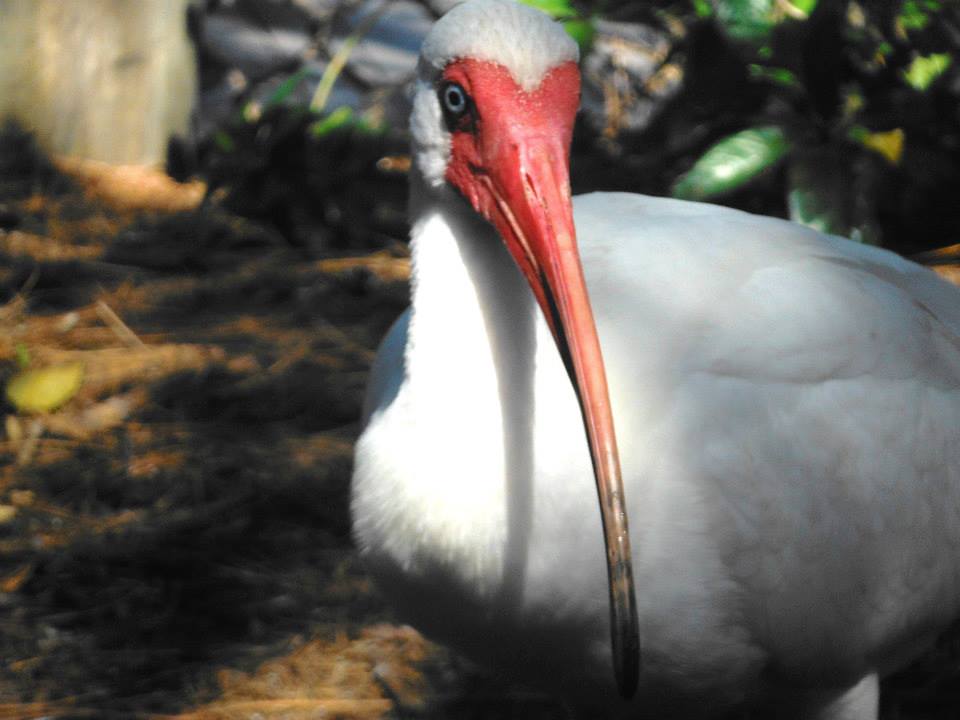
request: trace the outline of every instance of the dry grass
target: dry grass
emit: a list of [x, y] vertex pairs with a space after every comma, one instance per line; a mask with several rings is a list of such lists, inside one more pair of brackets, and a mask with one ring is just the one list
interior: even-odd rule
[[[41, 157], [27, 157], [28, 176], [0, 180], [12, 197], [2, 202], [19, 224], [0, 233], [0, 384], [26, 352], [33, 367], [80, 361], [85, 373], [80, 391], [56, 413], [30, 417], [5, 406], [0, 450], [0, 718], [376, 718], [398, 715], [469, 717], [512, 714], [555, 717], [558, 709], [543, 699], [497, 691], [411, 629], [393, 624], [355, 556], [350, 540], [347, 495], [352, 451], [366, 373], [380, 337], [406, 303], [409, 261], [402, 251], [314, 258], [286, 244], [276, 233], [210, 205], [197, 206], [196, 187], [175, 185], [147, 171], [69, 166], [72, 179], [63, 177]], [[484, 711], [461, 699], [480, 692]]]

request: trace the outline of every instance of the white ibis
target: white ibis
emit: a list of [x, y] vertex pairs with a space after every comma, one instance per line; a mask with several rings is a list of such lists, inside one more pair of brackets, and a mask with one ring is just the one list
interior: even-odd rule
[[353, 478], [354, 531], [361, 553], [400, 614], [429, 635], [516, 678], [562, 695], [575, 707], [625, 717], [716, 717], [743, 705], [818, 720], [874, 720], [878, 712], [878, 678], [915, 657], [960, 611], [960, 290], [895, 255], [777, 220], [713, 206], [626, 194], [569, 195], [568, 149], [579, 93], [576, 46], [555, 23], [537, 11], [502, 0], [470, 0], [438, 21], [422, 45], [412, 116], [412, 307], [389, 331], [374, 366]]

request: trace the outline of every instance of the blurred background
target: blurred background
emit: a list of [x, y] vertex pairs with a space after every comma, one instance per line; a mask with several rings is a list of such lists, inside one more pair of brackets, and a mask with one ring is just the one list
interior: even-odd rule
[[[366, 373], [380, 338], [407, 302], [406, 192], [408, 91], [420, 42], [449, 0], [0, 0], [0, 380], [4, 425], [0, 439], [0, 718], [139, 717], [215, 718], [566, 717], [552, 700], [504, 684], [396, 624], [356, 559], [349, 536], [348, 483]], [[955, 0], [616, 0], [594, 3], [530, 0], [559, 20], [580, 45], [584, 86], [572, 157], [573, 191], [620, 190], [716, 202], [792, 220], [908, 255], [954, 280], [960, 276], [960, 3]], [[886, 682], [884, 719], [933, 720], [960, 718], [960, 633], [953, 631], [913, 667]]]

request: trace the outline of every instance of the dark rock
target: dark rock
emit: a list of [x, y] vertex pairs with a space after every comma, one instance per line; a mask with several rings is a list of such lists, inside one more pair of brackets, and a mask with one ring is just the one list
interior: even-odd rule
[[[370, 86], [398, 85], [412, 79], [420, 46], [435, 19], [420, 4], [406, 0], [391, 3], [349, 55], [348, 70]], [[364, 3], [358, 11], [352, 14], [344, 24], [335, 31], [331, 49], [335, 52], [341, 47], [348, 37], [360, 27], [372, 12], [377, 12], [381, 6], [380, 2], [374, 0]]]
[[311, 33], [307, 27], [263, 26], [234, 11], [210, 14], [204, 19], [201, 40], [201, 47], [224, 66], [237, 68], [250, 78], [258, 79], [297, 65], [311, 45]]
[[682, 86], [683, 68], [667, 60], [673, 45], [670, 36], [658, 29], [642, 24], [597, 20], [596, 25], [597, 32], [591, 49], [583, 62], [583, 111], [588, 122], [595, 130], [614, 135], [622, 131], [638, 132], [646, 128], [668, 101], [678, 93]]

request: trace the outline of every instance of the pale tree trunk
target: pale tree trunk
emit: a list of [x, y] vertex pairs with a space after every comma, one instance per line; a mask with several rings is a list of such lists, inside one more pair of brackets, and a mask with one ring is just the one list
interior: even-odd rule
[[196, 91], [195, 53], [186, 32], [186, 8], [191, 0], [0, 0], [0, 117], [11, 115], [36, 133], [42, 145], [50, 152], [119, 164], [156, 164], [162, 162], [170, 134], [184, 134], [188, 129]]

